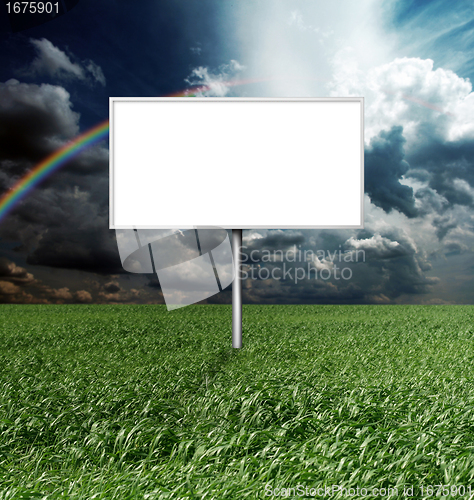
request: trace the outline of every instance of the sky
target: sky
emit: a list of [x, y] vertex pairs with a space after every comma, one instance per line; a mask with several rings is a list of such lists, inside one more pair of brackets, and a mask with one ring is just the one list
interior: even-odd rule
[[[320, 304], [474, 304], [474, 96], [471, 82], [474, 76], [474, 4], [466, 1], [365, 0], [324, 2], [317, 0], [201, 0], [145, 0], [141, 2], [80, 0], [67, 14], [42, 25], [13, 34], [5, 10], [0, 10], [0, 195], [6, 191], [40, 161], [80, 133], [108, 118], [108, 96], [164, 97], [197, 85], [205, 87], [198, 95], [244, 97], [365, 97], [365, 229], [313, 230], [244, 230], [247, 278], [243, 285], [243, 303]], [[104, 141], [67, 164], [30, 193], [0, 224], [0, 303], [164, 303], [159, 281], [153, 274], [128, 274], [122, 267], [113, 230], [109, 230], [108, 142]], [[313, 178], [301, 178], [293, 168], [281, 173], [288, 188], [300, 189], [307, 204], [316, 194], [317, 168]], [[248, 204], [265, 189], [265, 176], [276, 174], [271, 170], [256, 172], [241, 200]], [[230, 286], [206, 301], [210, 303], [231, 303]], [[268, 205], [285, 202], [284, 192], [268, 199]]]

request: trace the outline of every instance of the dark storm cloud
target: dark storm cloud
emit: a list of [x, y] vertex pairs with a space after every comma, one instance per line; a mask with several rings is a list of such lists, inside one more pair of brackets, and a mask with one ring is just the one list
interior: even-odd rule
[[[433, 213], [442, 213], [446, 211], [449, 207], [449, 203], [444, 197], [439, 194], [433, 189], [427, 186], [417, 190], [415, 194], [416, 199], [421, 203], [421, 207], [419, 209], [419, 215], [422, 216]], [[406, 176], [411, 176], [409, 172]]]
[[[27, 264], [48, 266], [57, 268], [72, 269], [107, 274], [114, 272], [123, 272], [121, 265], [120, 260], [116, 254], [114, 236], [112, 235], [109, 239], [104, 242], [104, 231], [98, 231], [94, 232], [90, 231], [87, 234], [88, 240], [84, 240], [79, 232], [72, 238], [66, 240], [67, 236], [62, 233], [53, 235], [47, 238], [45, 242], [38, 246], [27, 258]], [[98, 238], [93, 238], [95, 233]]]
[[384, 294], [391, 299], [395, 299], [405, 294], [410, 295], [428, 294], [432, 289], [433, 285], [435, 285], [439, 282], [438, 278], [425, 276], [424, 271], [428, 271], [430, 266], [415, 256], [403, 256], [389, 263], [375, 262], [371, 266], [378, 270], [375, 278], [379, 280], [375, 287], [383, 286]]
[[[16, 175], [20, 175], [63, 145], [69, 140], [78, 134], [80, 115], [74, 111], [70, 95], [63, 87], [44, 84], [40, 85], [21, 83], [16, 80], [11, 80], [5, 83], [0, 83], [0, 159], [5, 180]], [[85, 175], [102, 174], [105, 180], [108, 170], [108, 150], [97, 147], [86, 151], [72, 160], [54, 175], [55, 182], [59, 177], [66, 177], [69, 173]], [[77, 179], [67, 179], [65, 185], [72, 185]], [[96, 182], [89, 181], [89, 185], [94, 189]], [[47, 185], [48, 180], [42, 185]]]
[[104, 290], [109, 293], [115, 293], [121, 291], [121, 288], [117, 282], [109, 282], [104, 285]]
[[449, 217], [445, 216], [446, 217], [435, 217], [433, 220], [433, 225], [436, 228], [435, 233], [439, 240], [443, 240], [450, 230], [456, 228], [458, 224], [457, 221]]
[[[425, 139], [420, 147], [410, 155], [409, 160], [411, 164], [416, 165], [428, 173], [428, 186], [446, 199], [447, 203], [443, 208], [455, 205], [474, 206], [472, 191], [467, 187], [474, 188], [474, 140], [464, 140], [449, 142], [443, 142], [437, 137], [433, 137], [426, 131]], [[410, 171], [407, 176], [414, 176]], [[463, 185], [463, 181], [468, 185]]]
[[459, 255], [465, 252], [468, 248], [466, 245], [460, 242], [455, 241], [451, 241], [446, 243], [443, 250], [444, 250], [446, 256], [457, 255]]
[[[62, 268], [90, 271], [106, 274], [122, 271], [115, 240], [115, 232], [108, 229], [108, 151], [97, 146], [70, 162], [30, 193], [0, 225], [0, 234], [4, 240], [19, 242], [18, 251], [26, 252], [27, 263]], [[12, 81], [0, 85], [0, 162], [2, 166], [1, 186], [4, 190], [36, 163], [62, 145], [64, 141], [77, 134], [79, 115], [73, 111], [69, 93], [60, 86], [25, 84]]]
[[[377, 232], [370, 238], [360, 239], [350, 238], [347, 242], [346, 246], [348, 250], [357, 251], [364, 250], [366, 254], [365, 262], [359, 267], [364, 275], [361, 279], [361, 286], [368, 291], [375, 292], [376, 290], [391, 299], [397, 298], [404, 294], [414, 295], [425, 294], [429, 292], [432, 286], [438, 283], [438, 278], [427, 277], [425, 273], [432, 267], [425, 254], [417, 248], [413, 240], [406, 235], [401, 229], [388, 228], [381, 232]], [[354, 275], [358, 282], [356, 271]]]
[[21, 83], [16, 80], [10, 80], [5, 83], [0, 83], [0, 159], [15, 162], [21, 167], [25, 163], [35, 163], [42, 159], [61, 145], [61, 140], [68, 139], [77, 134], [79, 115], [73, 111], [69, 93], [64, 88], [45, 84], [39, 85]]
[[409, 164], [405, 161], [403, 128], [399, 126], [393, 126], [390, 131], [381, 131], [378, 136], [374, 137], [365, 152], [365, 190], [374, 204], [388, 213], [395, 209], [403, 213], [410, 218], [416, 217], [417, 213], [413, 191], [411, 187], [401, 184], [400, 181], [409, 169]]
[[[284, 257], [282, 263], [278, 260], [266, 261], [260, 258], [266, 253], [271, 255], [276, 248], [271, 233], [261, 235], [257, 238], [254, 231], [245, 237], [244, 244], [250, 244], [254, 241], [258, 242], [259, 258], [246, 261], [247, 278], [243, 292], [245, 301], [252, 303], [388, 303], [404, 296], [405, 300], [429, 293], [438, 282], [437, 278], [428, 277], [425, 273], [431, 269], [431, 265], [426, 255], [418, 249], [415, 243], [403, 230], [386, 225], [382, 230], [374, 231], [369, 228], [355, 232], [347, 230], [333, 232], [327, 231], [301, 231], [303, 244], [297, 247], [296, 260], [290, 253], [289, 258]], [[276, 277], [282, 277], [283, 262], [287, 271], [291, 270], [286, 279], [266, 278], [277, 268]], [[295, 283], [296, 271], [303, 277], [303, 268], [305, 273], [304, 277]], [[341, 271], [345, 267], [345, 276], [350, 279], [341, 279]], [[295, 235], [290, 232], [287, 242]], [[330, 279], [326, 279], [329, 273], [333, 273]], [[312, 270], [308, 273], [308, 262]], [[211, 301], [221, 301], [223, 297]], [[250, 267], [254, 269], [253, 275]]]
[[290, 282], [286, 282], [250, 281], [248, 279], [243, 288], [243, 299], [245, 303], [268, 304], [336, 304], [351, 303], [355, 304], [369, 302], [365, 293], [358, 284], [350, 283], [341, 287], [336, 287], [332, 283], [315, 281], [299, 282], [297, 286]]
[[[108, 229], [108, 213], [97, 213], [97, 206], [84, 200], [76, 201], [73, 196], [64, 197], [58, 202], [61, 206], [60, 212], [55, 218], [45, 205], [43, 214], [45, 221], [41, 239], [37, 242], [37, 246], [28, 255], [27, 260], [29, 264], [95, 272], [101, 274], [121, 273], [123, 270], [118, 253], [114, 231]], [[24, 210], [28, 211], [29, 203], [25, 205]]]
[[[19, 250], [27, 253], [28, 264], [96, 272], [102, 274], [123, 272], [117, 248], [114, 231], [108, 228], [107, 182], [98, 183], [101, 188], [98, 193], [93, 187], [89, 192], [84, 177], [78, 175], [75, 180], [73, 173], [67, 176], [75, 186], [67, 188], [62, 181], [57, 184], [51, 179], [47, 187], [41, 187], [32, 193], [16, 207], [12, 214], [0, 224], [0, 235], [7, 240], [20, 242]], [[94, 177], [89, 177], [88, 182], [94, 182]], [[83, 188], [78, 187], [82, 182]]]

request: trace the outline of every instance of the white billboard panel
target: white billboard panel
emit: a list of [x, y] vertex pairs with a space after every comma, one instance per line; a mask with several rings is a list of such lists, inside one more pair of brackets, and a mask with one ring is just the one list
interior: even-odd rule
[[272, 99], [224, 98], [191, 98], [110, 98], [110, 227], [117, 229], [141, 229], [211, 227], [236, 228], [326, 228], [363, 227], [363, 98]]

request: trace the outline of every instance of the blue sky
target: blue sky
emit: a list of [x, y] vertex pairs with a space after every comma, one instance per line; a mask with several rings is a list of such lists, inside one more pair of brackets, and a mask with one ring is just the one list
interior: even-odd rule
[[[210, 86], [205, 95], [256, 97], [364, 96], [366, 104], [366, 222], [364, 231], [246, 231], [244, 243], [257, 253], [276, 248], [286, 252], [299, 249], [353, 252], [363, 248], [367, 261], [350, 264], [352, 278], [343, 283], [334, 281], [277, 282], [263, 279], [247, 280], [243, 299], [255, 303], [474, 303], [474, 192], [474, 97], [472, 93], [474, 8], [469, 1], [343, 1], [279, 0], [98, 2], [83, 0], [67, 14], [46, 24], [18, 33], [11, 33], [5, 16], [0, 19], [0, 120], [5, 126], [0, 129], [0, 190], [4, 190], [55, 147], [108, 116], [108, 96], [161, 96], [176, 92], [196, 83]], [[0, 302], [150, 302], [163, 300], [155, 277], [124, 274], [120, 267], [113, 231], [108, 230], [108, 158], [106, 145], [100, 146], [55, 174], [29, 197], [0, 226]], [[244, 203], [250, 203], [264, 183], [265, 173], [253, 179]], [[319, 257], [313, 263], [315, 269], [333, 269], [334, 263]], [[302, 187], [312, 180], [289, 176], [287, 182]], [[212, 299], [218, 302], [230, 301], [229, 289]], [[225, 83], [236, 79], [253, 83], [231, 86]], [[277, 263], [257, 262], [256, 266], [271, 268]]]

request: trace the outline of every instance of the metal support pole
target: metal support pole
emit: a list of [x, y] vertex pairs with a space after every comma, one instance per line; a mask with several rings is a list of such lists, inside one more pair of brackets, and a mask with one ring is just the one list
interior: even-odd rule
[[241, 252], [242, 242], [242, 229], [232, 229], [232, 248], [234, 264], [234, 280], [232, 284], [232, 342], [233, 348], [242, 348], [242, 278], [241, 274], [242, 258]]

